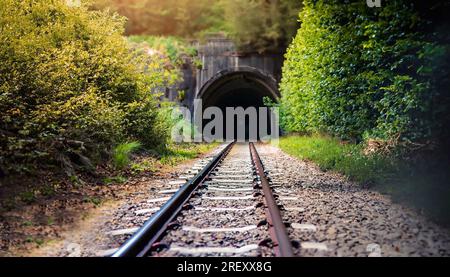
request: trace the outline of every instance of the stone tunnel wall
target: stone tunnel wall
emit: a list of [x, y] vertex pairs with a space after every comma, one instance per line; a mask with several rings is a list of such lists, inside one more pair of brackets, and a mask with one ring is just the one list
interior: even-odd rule
[[[283, 58], [283, 53], [272, 53], [262, 54], [254, 53], [242, 54], [237, 51], [233, 42], [230, 39], [217, 38], [208, 40], [204, 43], [195, 42], [194, 45], [198, 50], [198, 57], [202, 64], [202, 68], [196, 68], [192, 65], [186, 64], [183, 68], [183, 82], [177, 87], [166, 92], [166, 96], [169, 100], [177, 102], [184, 106], [189, 107], [192, 112], [194, 100], [199, 97], [199, 93], [204, 85], [209, 81], [222, 72], [237, 70], [240, 68], [250, 68], [258, 71], [275, 79], [277, 83], [280, 81]], [[185, 95], [183, 99], [179, 99], [179, 91], [184, 91]]]

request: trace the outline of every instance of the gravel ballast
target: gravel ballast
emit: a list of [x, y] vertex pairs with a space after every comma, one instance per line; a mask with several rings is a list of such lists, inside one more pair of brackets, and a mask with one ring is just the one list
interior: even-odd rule
[[330, 172], [324, 173], [312, 163], [299, 160], [286, 154], [278, 148], [268, 145], [258, 144], [257, 149], [273, 183], [275, 192], [278, 196], [278, 201], [285, 209], [282, 214], [284, 219], [290, 226], [288, 230], [290, 236], [297, 244], [296, 254], [302, 256], [357, 256], [361, 257], [374, 256], [450, 256], [450, 234], [449, 230], [436, 225], [409, 209], [394, 203], [387, 197], [376, 192], [367, 190], [347, 181], [341, 175]]

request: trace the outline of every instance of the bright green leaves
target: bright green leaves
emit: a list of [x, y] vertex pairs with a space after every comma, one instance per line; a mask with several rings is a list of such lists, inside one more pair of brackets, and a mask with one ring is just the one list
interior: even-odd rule
[[19, 165], [25, 164], [46, 165], [50, 164], [61, 165], [71, 159], [79, 160], [87, 157], [94, 161], [104, 159], [115, 145], [127, 140], [140, 140], [147, 148], [166, 143], [167, 135], [161, 132], [159, 111], [153, 91], [172, 85], [180, 74], [170, 66], [170, 59], [157, 55], [151, 56], [138, 46], [132, 48], [123, 35], [124, 19], [116, 15], [90, 10], [85, 6], [69, 8], [64, 0], [43, 1], [27, 0], [20, 1], [0, 0], [0, 168], [4, 171], [20, 171]]
[[339, 1], [307, 1], [300, 17], [302, 25], [286, 56], [281, 86], [283, 108], [287, 114], [284, 124], [290, 131], [305, 132], [325, 131], [342, 138], [358, 140], [370, 138], [389, 140], [398, 138], [408, 141], [421, 141], [439, 135], [439, 130], [444, 124], [448, 124], [448, 117], [437, 118], [438, 112], [449, 108], [448, 94], [445, 89], [445, 78], [449, 71], [449, 47], [433, 42], [437, 40], [436, 34], [425, 34], [420, 31], [424, 23], [412, 5], [403, 0], [389, 1], [379, 9], [368, 9], [363, 0], [344, 4]]

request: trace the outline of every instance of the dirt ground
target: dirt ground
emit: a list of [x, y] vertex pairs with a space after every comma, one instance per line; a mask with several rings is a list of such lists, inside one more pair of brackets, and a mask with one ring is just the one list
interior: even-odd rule
[[[0, 211], [0, 256], [33, 256], [37, 257], [54, 256], [80, 256], [80, 243], [89, 243], [96, 240], [97, 233], [88, 231], [97, 230], [108, 221], [115, 211], [133, 198], [146, 196], [141, 192], [150, 191], [152, 186], [162, 180], [168, 179], [192, 164], [196, 160], [192, 160], [180, 164], [174, 167], [165, 166], [152, 173], [146, 172], [130, 178], [125, 183], [113, 183], [108, 185], [94, 182], [90, 183], [86, 181], [77, 185], [67, 182], [61, 182], [57, 192], [47, 197], [42, 196], [30, 203], [19, 202], [12, 209]], [[84, 255], [96, 256], [100, 253], [90, 252]], [[1, 198], [5, 200], [4, 194]]]

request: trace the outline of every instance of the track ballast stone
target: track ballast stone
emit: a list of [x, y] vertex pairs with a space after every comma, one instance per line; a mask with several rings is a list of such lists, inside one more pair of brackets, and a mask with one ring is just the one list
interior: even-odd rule
[[236, 256], [243, 257], [258, 257], [262, 256], [269, 257], [274, 255], [271, 247], [264, 246], [260, 243], [271, 239], [267, 224], [264, 224], [266, 216], [261, 205], [263, 198], [259, 190], [254, 188], [256, 175], [252, 167], [252, 163], [248, 144], [236, 144], [229, 154], [213, 173], [208, 181], [201, 186], [194, 197], [189, 200], [190, 209], [182, 211], [178, 217], [174, 228], [168, 231], [160, 243], [167, 247], [159, 252], [152, 253], [152, 255], [165, 256], [199, 256], [222, 257]]
[[288, 225], [301, 224], [310, 226], [310, 228], [287, 228], [291, 239], [295, 241], [297, 246], [296, 255], [303, 256], [358, 256], [363, 257], [372, 256], [450, 256], [450, 234], [449, 230], [432, 223], [409, 209], [394, 203], [387, 197], [375, 192], [361, 188], [357, 185], [347, 181], [340, 175], [332, 173], [324, 173], [312, 164], [292, 157], [275, 147], [268, 145], [258, 144], [257, 148], [265, 167], [272, 181], [274, 193], [278, 195], [278, 203], [283, 206], [282, 216]]

